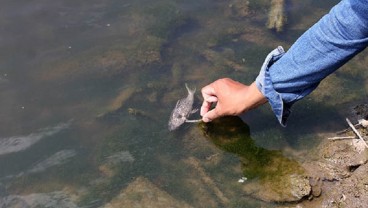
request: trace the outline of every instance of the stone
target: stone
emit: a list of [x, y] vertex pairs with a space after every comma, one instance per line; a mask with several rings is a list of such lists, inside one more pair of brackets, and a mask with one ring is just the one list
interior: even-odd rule
[[160, 208], [164, 207], [179, 208], [190, 208], [191, 206], [184, 202], [176, 199], [170, 195], [166, 192], [162, 190], [152, 183], [147, 179], [143, 177], [138, 177], [131, 183], [116, 197], [112, 199], [112, 201], [105, 205], [104, 208], [119, 208], [123, 207], [138, 208]]

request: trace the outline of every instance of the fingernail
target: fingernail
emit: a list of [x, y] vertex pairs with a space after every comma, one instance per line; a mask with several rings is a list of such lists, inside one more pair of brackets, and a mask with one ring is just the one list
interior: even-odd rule
[[205, 122], [206, 123], [211, 121], [209, 118], [205, 117], [202, 118], [203, 122]]

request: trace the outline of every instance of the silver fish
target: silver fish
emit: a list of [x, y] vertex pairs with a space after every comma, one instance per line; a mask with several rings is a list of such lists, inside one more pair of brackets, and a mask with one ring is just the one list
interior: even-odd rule
[[188, 117], [192, 114], [198, 111], [198, 109], [193, 110], [194, 96], [194, 94], [196, 90], [195, 87], [193, 90], [189, 88], [187, 84], [185, 84], [186, 90], [187, 88], [188, 93], [187, 97], [182, 99], [178, 100], [174, 109], [171, 114], [170, 119], [168, 124], [168, 128], [171, 132], [172, 131], [176, 129], [184, 123], [187, 122], [200, 122], [201, 120], [202, 119], [196, 120], [188, 120]]

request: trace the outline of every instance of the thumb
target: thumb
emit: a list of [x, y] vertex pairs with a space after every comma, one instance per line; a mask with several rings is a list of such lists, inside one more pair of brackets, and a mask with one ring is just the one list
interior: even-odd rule
[[205, 114], [203, 116], [202, 120], [205, 122], [209, 122], [221, 116], [219, 114], [217, 108], [215, 108], [209, 111]]

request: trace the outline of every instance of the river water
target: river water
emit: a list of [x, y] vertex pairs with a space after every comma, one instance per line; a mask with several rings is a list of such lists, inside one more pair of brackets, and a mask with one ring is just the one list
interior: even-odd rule
[[[183, 1], [111, 0], [97, 1], [66, 0], [54, 1], [38, 0], [26, 1], [1, 0], [0, 5], [0, 198], [0, 206], [9, 207], [103, 207], [139, 177], [144, 178], [174, 199], [195, 207], [203, 207], [202, 200], [214, 201], [209, 207], [222, 207], [225, 203], [214, 189], [219, 191], [231, 198], [229, 207], [261, 207], [274, 205], [249, 198], [243, 194], [235, 194], [228, 190], [227, 183], [237, 182], [241, 175], [226, 175], [227, 164], [237, 164], [240, 158], [228, 153], [213, 166], [204, 164], [200, 175], [206, 174], [214, 183], [202, 185], [212, 190], [207, 198], [196, 181], [197, 176], [188, 169], [188, 158], [201, 159], [216, 155], [211, 148], [216, 148], [203, 134], [203, 130], [196, 124], [186, 124], [176, 131], [169, 132], [166, 125], [177, 100], [186, 96], [185, 83], [197, 88], [195, 107], [201, 106], [200, 88], [221, 77], [229, 77], [248, 84], [254, 80], [266, 55], [280, 44], [286, 49], [309, 27], [338, 2], [337, 0], [319, 1], [287, 1], [286, 9], [288, 20], [281, 33], [265, 28], [271, 3], [264, 0], [250, 0], [248, 5], [241, 0], [224, 1], [195, 0]], [[368, 62], [365, 51], [324, 81], [316, 91], [295, 106], [287, 128], [282, 128], [277, 122], [267, 105], [241, 117], [250, 130], [249, 135], [260, 148], [302, 153], [318, 144], [323, 134], [340, 130], [346, 127], [344, 116], [349, 116], [349, 108], [366, 98], [368, 76], [365, 70]]]

